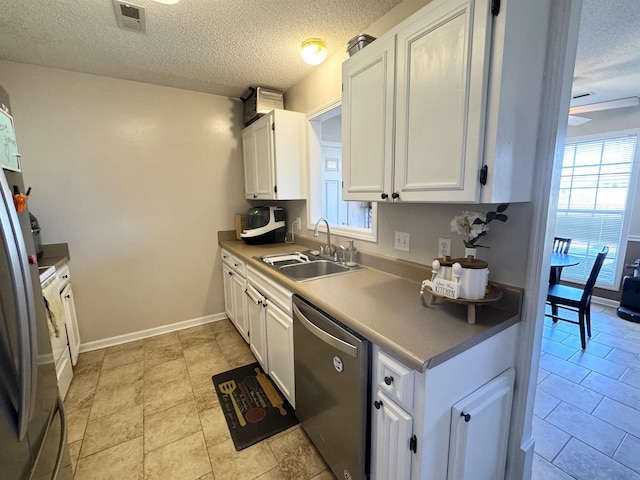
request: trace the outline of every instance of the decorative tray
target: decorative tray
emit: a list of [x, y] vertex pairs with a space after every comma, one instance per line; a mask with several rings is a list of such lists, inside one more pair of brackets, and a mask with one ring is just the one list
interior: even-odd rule
[[431, 290], [430, 286], [425, 286], [424, 290], [428, 292], [431, 296], [431, 300], [425, 300], [423, 296], [423, 302], [426, 301], [428, 305], [433, 305], [437, 299], [442, 299], [450, 303], [463, 304], [467, 305], [467, 320], [469, 324], [475, 324], [475, 306], [492, 303], [502, 299], [503, 293], [501, 289], [495, 285], [489, 284], [487, 288], [487, 292], [484, 298], [480, 299], [451, 298], [446, 296], [441, 295]]

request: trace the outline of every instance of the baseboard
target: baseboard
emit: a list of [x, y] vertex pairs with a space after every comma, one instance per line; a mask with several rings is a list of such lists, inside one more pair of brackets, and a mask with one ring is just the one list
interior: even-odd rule
[[614, 308], [618, 308], [620, 306], [620, 302], [617, 300], [610, 299], [599, 297], [593, 296], [591, 300], [593, 302], [592, 303], [605, 306]]
[[160, 335], [193, 327], [226, 319], [227, 317], [225, 313], [221, 313], [198, 318], [140, 331], [108, 338], [91, 342], [81, 344], [80, 349], [81, 353], [100, 349]]

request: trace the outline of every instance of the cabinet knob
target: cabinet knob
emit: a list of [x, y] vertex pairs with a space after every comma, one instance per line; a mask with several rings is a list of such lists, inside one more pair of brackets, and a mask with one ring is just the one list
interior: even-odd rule
[[382, 199], [385, 200], [388, 198], [388, 194], [384, 193], [382, 193], [381, 196]]
[[374, 406], [376, 409], [380, 409], [383, 405], [383, 402], [381, 401], [376, 400], [375, 402], [374, 400]]
[[391, 385], [393, 383], [394, 379], [392, 376], [385, 376], [384, 379], [385, 384], [387, 385]]
[[70, 295], [66, 294], [68, 295], [65, 295], [66, 300], [67, 299], [70, 299], [71, 298]]
[[393, 192], [392, 194], [392, 198], [394, 199], [398, 199], [400, 196], [397, 192]]
[[229, 271], [228, 274], [231, 276], [233, 276], [233, 272]]
[[465, 422], [469, 422], [471, 418], [471, 415], [467, 413], [466, 415], [464, 412], [461, 412], [460, 416], [463, 417], [464, 417]]

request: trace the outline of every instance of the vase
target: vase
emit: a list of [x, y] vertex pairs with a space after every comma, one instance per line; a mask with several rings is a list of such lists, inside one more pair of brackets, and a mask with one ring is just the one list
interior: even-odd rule
[[471, 248], [465, 247], [465, 257], [470, 261], [474, 259], [476, 255], [476, 248]]

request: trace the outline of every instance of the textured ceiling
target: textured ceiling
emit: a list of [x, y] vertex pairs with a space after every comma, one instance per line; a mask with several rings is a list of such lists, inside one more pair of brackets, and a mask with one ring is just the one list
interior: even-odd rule
[[594, 95], [571, 102], [573, 106], [633, 96], [640, 96], [640, 0], [584, 0], [579, 35], [577, 57], [572, 92], [573, 96], [593, 91]]
[[[148, 0], [135, 0], [135, 4], [146, 8], [146, 35], [117, 28], [112, 0], [2, 0], [0, 11], [0, 58], [15, 61], [236, 97], [241, 96], [251, 84], [286, 90], [314, 69], [300, 60], [299, 47], [306, 37], [321, 37], [326, 41], [330, 53], [344, 49], [348, 40], [365, 29], [402, 0], [183, 0], [175, 5], [164, 5]], [[574, 105], [640, 95], [640, 0], [585, 0], [582, 14], [573, 95], [593, 91], [593, 96], [573, 101]]]
[[299, 81], [315, 68], [304, 63], [299, 52], [303, 39], [316, 36], [325, 40], [330, 54], [345, 48], [349, 39], [360, 33], [402, 0], [183, 0], [175, 5], [163, 5], [150, 0], [134, 0], [134, 4], [146, 8], [146, 35], [117, 28], [112, 0], [2, 0], [0, 10], [0, 59], [15, 61], [235, 97], [241, 96], [250, 85], [258, 85], [285, 90]]

